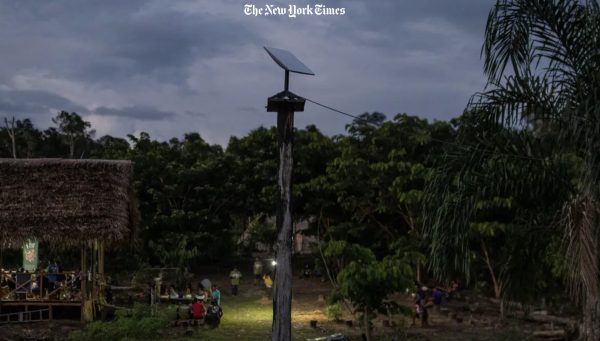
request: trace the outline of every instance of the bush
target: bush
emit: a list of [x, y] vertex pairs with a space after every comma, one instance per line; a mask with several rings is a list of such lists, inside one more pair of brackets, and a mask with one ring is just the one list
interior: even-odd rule
[[325, 312], [326, 316], [330, 319], [336, 321], [340, 321], [343, 313], [342, 308], [339, 303], [335, 303], [327, 306]]
[[172, 307], [166, 307], [159, 310], [152, 314], [150, 306], [140, 304], [136, 304], [133, 309], [127, 310], [120, 310], [116, 312], [115, 320], [109, 322], [95, 321], [88, 324], [83, 330], [75, 331], [69, 334], [69, 339], [74, 340], [105, 340], [110, 341], [128, 339], [155, 339], [161, 330], [167, 326], [172, 319], [173, 311]]

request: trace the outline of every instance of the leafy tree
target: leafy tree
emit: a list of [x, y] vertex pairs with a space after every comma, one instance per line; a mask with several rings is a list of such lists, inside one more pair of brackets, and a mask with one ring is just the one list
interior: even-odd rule
[[491, 13], [488, 22], [484, 47], [485, 69], [491, 88], [475, 104], [485, 108], [491, 119], [508, 124], [512, 123], [525, 124], [532, 122], [540, 122], [557, 131], [557, 149], [571, 150], [583, 159], [582, 167], [570, 198], [564, 202], [564, 218], [562, 222], [569, 242], [565, 253], [570, 265], [568, 279], [573, 296], [582, 306], [583, 320], [580, 329], [582, 340], [600, 340], [600, 287], [598, 261], [599, 188], [600, 162], [597, 157], [600, 144], [600, 79], [598, 72], [600, 65], [600, 7], [596, 1], [565, 0], [561, 1], [499, 1]]
[[334, 140], [324, 135], [313, 125], [309, 125], [304, 129], [299, 129], [295, 131], [294, 158], [294, 169], [293, 180], [294, 190], [293, 194], [294, 216], [295, 220], [309, 220], [319, 215], [321, 209], [332, 197], [324, 197], [325, 193], [318, 184], [327, 176], [327, 168], [329, 163], [334, 159], [339, 156], [339, 150]]
[[224, 162], [228, 164], [230, 168], [227, 182], [230, 187], [229, 191], [234, 198], [228, 207], [233, 217], [237, 234], [253, 233], [252, 229], [259, 226], [264, 226], [268, 217], [274, 216], [276, 208], [277, 182], [278, 157], [277, 152], [277, 140], [275, 128], [258, 127], [243, 138], [232, 137], [229, 142], [224, 157]]
[[43, 143], [43, 136], [41, 132], [34, 127], [30, 119], [16, 120], [11, 120], [5, 119], [5, 127], [0, 128], [0, 145], [2, 148], [0, 155], [8, 157], [12, 157], [31, 158], [40, 156], [40, 149]]
[[95, 144], [95, 148], [90, 152], [92, 158], [99, 158], [113, 160], [127, 159], [129, 157], [131, 150], [130, 144], [126, 139], [113, 137], [109, 135], [105, 135], [98, 139]]
[[[569, 176], [570, 164], [557, 157], [544, 159], [540, 154], [513, 154], [512, 147], [526, 140], [539, 153], [544, 149], [540, 145], [543, 141], [532, 141], [530, 131], [510, 131], [498, 124], [488, 124], [475, 113], [467, 113], [455, 121], [457, 133], [456, 141], [447, 148], [447, 154], [440, 159], [438, 168], [428, 185], [424, 202], [425, 228], [426, 236], [430, 242], [430, 262], [438, 278], [464, 277], [468, 280], [478, 280], [489, 284], [491, 294], [501, 301], [500, 312], [503, 317], [503, 301], [506, 296], [524, 301], [535, 298], [546, 291], [552, 278], [543, 273], [552, 266], [546, 261], [547, 245], [558, 238], [554, 213], [560, 210], [560, 198], [566, 196], [570, 187], [568, 183], [558, 181], [554, 186], [547, 186], [545, 180], [529, 175], [542, 172], [557, 179]], [[481, 274], [488, 274], [486, 280]]]
[[69, 158], [74, 158], [75, 154], [75, 148], [77, 143], [83, 140], [88, 139], [94, 135], [94, 130], [88, 130], [91, 126], [90, 122], [84, 121], [76, 112], [69, 113], [65, 111], [61, 111], [51, 121], [56, 124], [59, 132], [63, 134], [69, 147]]
[[[313, 183], [319, 189], [321, 204], [324, 210], [316, 216], [324, 215], [320, 220], [328, 237], [334, 239], [342, 239], [371, 248], [379, 258], [386, 255], [390, 244], [402, 237], [411, 236], [414, 251], [424, 250], [424, 246], [420, 241], [422, 226], [421, 209], [425, 184], [435, 160], [443, 152], [437, 141], [452, 138], [452, 131], [447, 123], [429, 123], [425, 120], [404, 114], [398, 115], [391, 121], [382, 121], [382, 114], [375, 114], [375, 118], [365, 122], [376, 121], [378, 125], [364, 125], [363, 119], [357, 119], [354, 125], [348, 127], [350, 135], [335, 139], [340, 154], [327, 165], [327, 173], [324, 179], [317, 178]], [[419, 267], [415, 259], [415, 267]]]
[[142, 133], [139, 138], [130, 136], [133, 146], [130, 157], [134, 162], [135, 184], [139, 198], [142, 221], [140, 235], [144, 243], [143, 248], [144, 256], [150, 263], [183, 268], [191, 265], [195, 262], [213, 260], [231, 251], [230, 219], [228, 212], [224, 207], [229, 199], [223, 188], [227, 172], [221, 158], [222, 152], [221, 147], [208, 145], [197, 133], [186, 134], [183, 141], [174, 138], [167, 142], [152, 141], [147, 133]]
[[376, 317], [377, 313], [388, 314], [402, 310], [406, 311], [389, 299], [389, 295], [411, 286], [413, 274], [409, 260], [404, 256], [397, 254], [388, 255], [381, 260], [377, 260], [373, 252], [367, 248], [355, 244], [351, 245], [343, 241], [339, 241], [330, 244], [327, 253], [329, 258], [334, 261], [343, 261], [339, 258], [345, 258], [348, 262], [337, 275], [337, 286], [334, 292], [333, 301], [349, 300], [353, 308], [353, 313], [360, 313], [361, 324], [367, 340], [371, 340], [371, 320]]
[[[488, 18], [483, 49], [484, 70], [488, 78], [486, 91], [473, 97], [469, 108], [479, 111], [481, 120], [500, 124], [506, 128], [519, 131], [535, 130], [534, 136], [554, 135], [553, 141], [541, 144], [542, 148], [523, 139], [505, 139], [505, 146], [514, 154], [527, 155], [536, 154], [544, 160], [553, 154], [562, 155], [573, 154], [582, 161], [574, 179], [558, 176], [547, 168], [523, 172], [519, 178], [507, 178], [504, 183], [517, 188], [518, 183], [524, 181], [541, 184], [556, 184], [558, 179], [573, 185], [569, 196], [555, 198], [563, 208], [562, 215], [558, 218], [568, 241], [565, 253], [568, 266], [567, 280], [574, 298], [581, 304], [583, 317], [580, 329], [581, 338], [585, 340], [600, 340], [600, 296], [598, 260], [599, 188], [600, 162], [597, 156], [600, 145], [600, 79], [598, 71], [600, 66], [600, 7], [596, 1], [558, 0], [498, 0]], [[465, 229], [456, 231], [449, 229], [457, 249], [461, 253], [466, 249], [468, 234]], [[461, 221], [467, 215], [455, 217]], [[543, 153], [550, 148], [552, 153]]]

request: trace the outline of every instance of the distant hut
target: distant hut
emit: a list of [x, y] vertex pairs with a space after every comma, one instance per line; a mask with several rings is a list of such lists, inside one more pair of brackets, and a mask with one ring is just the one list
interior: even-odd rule
[[[81, 252], [81, 264], [78, 277], [80, 292], [77, 299], [71, 299], [65, 302], [50, 295], [44, 296], [45, 291], [40, 290], [40, 295], [33, 299], [26, 299], [23, 303], [26, 310], [31, 306], [49, 306], [49, 318], [52, 319], [52, 306], [68, 305], [81, 305], [81, 319], [87, 321], [91, 319], [94, 309], [102, 294], [102, 287], [106, 284], [104, 270], [104, 254], [106, 246], [132, 237], [138, 214], [132, 187], [133, 164], [129, 161], [44, 159], [0, 159], [0, 248], [19, 248], [28, 240], [36, 240], [42, 245], [52, 248], [79, 248]], [[18, 300], [0, 300], [0, 309], [9, 303], [16, 307]]]

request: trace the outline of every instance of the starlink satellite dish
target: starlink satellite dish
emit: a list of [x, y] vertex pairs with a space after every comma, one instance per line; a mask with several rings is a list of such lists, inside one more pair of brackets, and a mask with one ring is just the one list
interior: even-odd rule
[[309, 75], [315, 75], [311, 70], [296, 57], [290, 52], [286, 50], [269, 47], [264, 47], [264, 48], [274, 61], [285, 70], [291, 72]]
[[264, 48], [272, 59], [281, 67], [285, 70], [284, 87], [284, 91], [268, 98], [267, 112], [276, 112], [287, 111], [296, 112], [304, 110], [305, 99], [289, 91], [289, 76], [290, 72], [308, 75], [315, 75], [311, 70], [289, 51], [270, 47], [264, 47]]

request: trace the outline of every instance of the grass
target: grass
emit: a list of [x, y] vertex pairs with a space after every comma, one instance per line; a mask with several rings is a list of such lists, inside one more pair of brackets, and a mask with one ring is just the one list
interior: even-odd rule
[[[223, 340], [267, 340], [271, 338], [272, 316], [272, 305], [270, 301], [254, 297], [225, 297], [222, 303], [224, 314], [220, 326], [215, 329], [210, 329], [205, 327], [201, 327], [196, 330], [192, 336], [187, 338], [188, 340], [199, 339], [206, 339], [218, 341]], [[294, 340], [305, 340], [308, 338], [314, 338], [326, 335], [322, 330], [310, 328], [309, 322], [302, 319], [299, 322], [293, 319], [292, 328], [292, 332]]]
[[[270, 340], [272, 320], [272, 301], [258, 290], [245, 295], [235, 297], [224, 294], [222, 301], [224, 314], [220, 326], [215, 329], [204, 326], [191, 327], [173, 326], [177, 306], [164, 304], [158, 306], [158, 313], [151, 315], [149, 305], [138, 305], [130, 311], [120, 311], [115, 321], [88, 323], [84, 329], [72, 332], [68, 337], [72, 340], [105, 340], [109, 341], [128, 340], [213, 340], [217, 341]], [[293, 300], [292, 333], [293, 340], [306, 340], [341, 332], [353, 341], [360, 340], [360, 331], [357, 327], [351, 328], [328, 320], [324, 313], [326, 308], [325, 302], [317, 300], [312, 293], [296, 293]], [[410, 336], [408, 340], [434, 339], [442, 341], [473, 340], [499, 341], [512, 340], [527, 340], [527, 335], [520, 324], [497, 330], [481, 327], [460, 326], [443, 321], [441, 316], [433, 316], [438, 318], [433, 328], [425, 329], [400, 327], [396, 332], [397, 340], [406, 340], [407, 332]], [[394, 330], [390, 328], [382, 328], [380, 320], [374, 323], [374, 339], [384, 341], [393, 339]], [[318, 328], [310, 328], [309, 320], [318, 320]], [[343, 318], [350, 319], [350, 315]]]
[[[271, 338], [272, 315], [272, 302], [265, 298], [236, 296], [223, 296], [222, 307], [224, 314], [219, 327], [214, 329], [207, 326], [187, 327], [171, 325], [176, 315], [176, 305], [165, 305], [159, 306], [158, 313], [151, 316], [149, 306], [136, 306], [132, 312], [119, 314], [115, 321], [106, 322], [96, 321], [87, 325], [85, 329], [73, 332], [69, 335], [71, 340], [108, 340], [112, 341], [123, 340], [213, 340], [217, 341], [224, 340], [267, 340]], [[294, 340], [304, 340], [332, 334], [321, 329], [314, 329], [309, 326], [309, 321], [311, 314], [301, 313], [293, 316], [292, 333]]]

